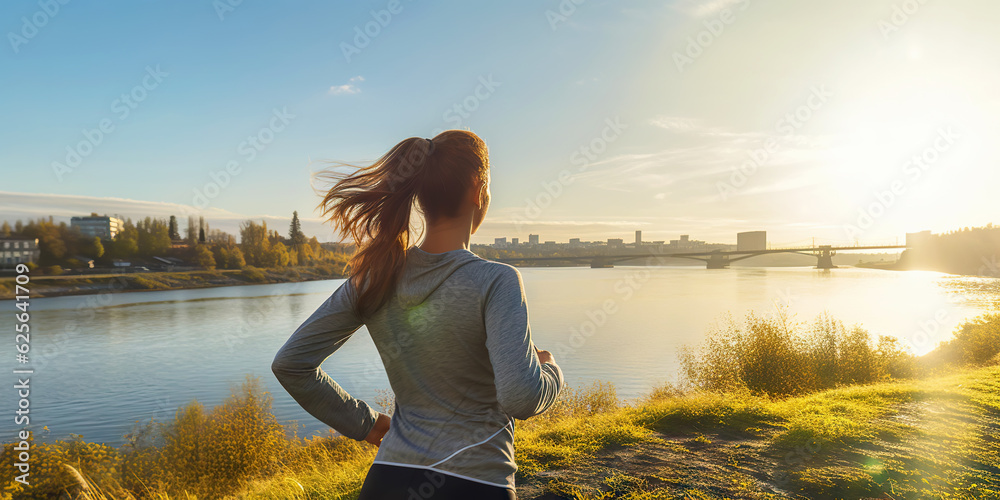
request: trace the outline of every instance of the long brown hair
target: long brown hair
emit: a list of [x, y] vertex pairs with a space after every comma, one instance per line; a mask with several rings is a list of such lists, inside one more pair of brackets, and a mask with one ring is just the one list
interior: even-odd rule
[[335, 181], [318, 206], [342, 235], [350, 234], [358, 249], [348, 263], [349, 277], [360, 294], [355, 299], [356, 312], [363, 318], [375, 311], [387, 301], [401, 274], [411, 240], [415, 239], [410, 219], [414, 209], [429, 221], [457, 216], [464, 197], [477, 180], [487, 181], [489, 164], [486, 144], [475, 133], [462, 130], [447, 130], [430, 139], [411, 137], [400, 142], [368, 167], [355, 167], [349, 164], [339, 165], [357, 168], [355, 172], [347, 174], [330, 170], [318, 172], [316, 176]]

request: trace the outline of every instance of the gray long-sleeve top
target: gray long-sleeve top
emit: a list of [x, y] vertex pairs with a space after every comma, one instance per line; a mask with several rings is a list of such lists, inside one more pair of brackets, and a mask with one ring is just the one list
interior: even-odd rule
[[348, 279], [293, 333], [275, 356], [271, 369], [281, 384], [306, 411], [345, 436], [362, 441], [373, 427], [378, 414], [367, 403], [351, 396], [319, 366], [365, 323], [380, 354], [396, 401], [390, 428], [379, 447], [375, 463], [415, 466], [494, 485], [514, 489], [515, 463], [513, 441], [514, 419], [526, 419], [550, 408], [564, 384], [562, 371], [555, 362], [540, 363], [531, 338], [526, 301], [520, 273], [512, 266], [482, 259], [464, 248], [434, 255], [411, 246], [401, 279], [387, 303], [363, 322], [353, 311], [354, 287]]

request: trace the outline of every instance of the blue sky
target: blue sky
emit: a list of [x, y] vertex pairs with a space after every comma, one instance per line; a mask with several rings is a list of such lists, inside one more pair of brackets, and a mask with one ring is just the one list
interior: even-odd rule
[[[263, 218], [284, 232], [293, 209], [306, 219], [306, 231], [326, 241], [337, 237], [320, 222], [308, 176], [327, 160], [362, 162], [374, 159], [400, 140], [449, 128], [469, 128], [487, 140], [491, 152], [493, 206], [474, 242], [539, 233], [544, 240], [626, 238], [638, 228], [650, 239], [671, 239], [684, 232], [699, 240], [732, 241], [739, 230], [767, 229], [772, 241], [888, 242], [910, 230], [944, 230], [994, 221], [997, 149], [988, 139], [996, 129], [998, 66], [992, 49], [1000, 41], [989, 23], [999, 8], [987, 0], [943, 2], [853, 0], [837, 3], [783, 0], [465, 2], [243, 2], [229, 10], [209, 1], [65, 3], [3, 3], [0, 17], [7, 44], [0, 48], [3, 121], [0, 125], [0, 219], [105, 212], [135, 217], [204, 214], [212, 226], [233, 232], [243, 218]], [[87, 153], [76, 166], [67, 169], [67, 148]], [[934, 159], [920, 166], [909, 161], [915, 155]]]

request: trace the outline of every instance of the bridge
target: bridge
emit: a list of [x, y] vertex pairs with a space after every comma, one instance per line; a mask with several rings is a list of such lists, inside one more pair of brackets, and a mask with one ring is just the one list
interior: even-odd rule
[[615, 263], [638, 259], [658, 259], [677, 258], [698, 260], [706, 262], [708, 269], [726, 269], [730, 263], [761, 255], [777, 253], [792, 253], [806, 255], [817, 258], [817, 269], [830, 269], [838, 267], [833, 264], [832, 257], [841, 251], [904, 249], [909, 247], [905, 245], [858, 246], [837, 247], [830, 245], [821, 245], [812, 247], [753, 250], [712, 251], [668, 253], [651, 252], [623, 254], [572, 256], [531, 257], [498, 259], [498, 261], [511, 264], [522, 262], [549, 261], [589, 261], [592, 268], [608, 268], [613, 267]]

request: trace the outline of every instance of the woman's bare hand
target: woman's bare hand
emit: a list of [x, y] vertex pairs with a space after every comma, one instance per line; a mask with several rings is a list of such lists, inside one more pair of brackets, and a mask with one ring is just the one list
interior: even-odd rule
[[365, 441], [374, 445], [379, 446], [383, 437], [388, 431], [390, 427], [391, 419], [392, 418], [387, 415], [380, 412], [374, 426], [366, 437]]
[[554, 358], [550, 352], [545, 350], [541, 350], [535, 347], [537, 356], [538, 356], [539, 360], [543, 364], [547, 362], [554, 362]]

